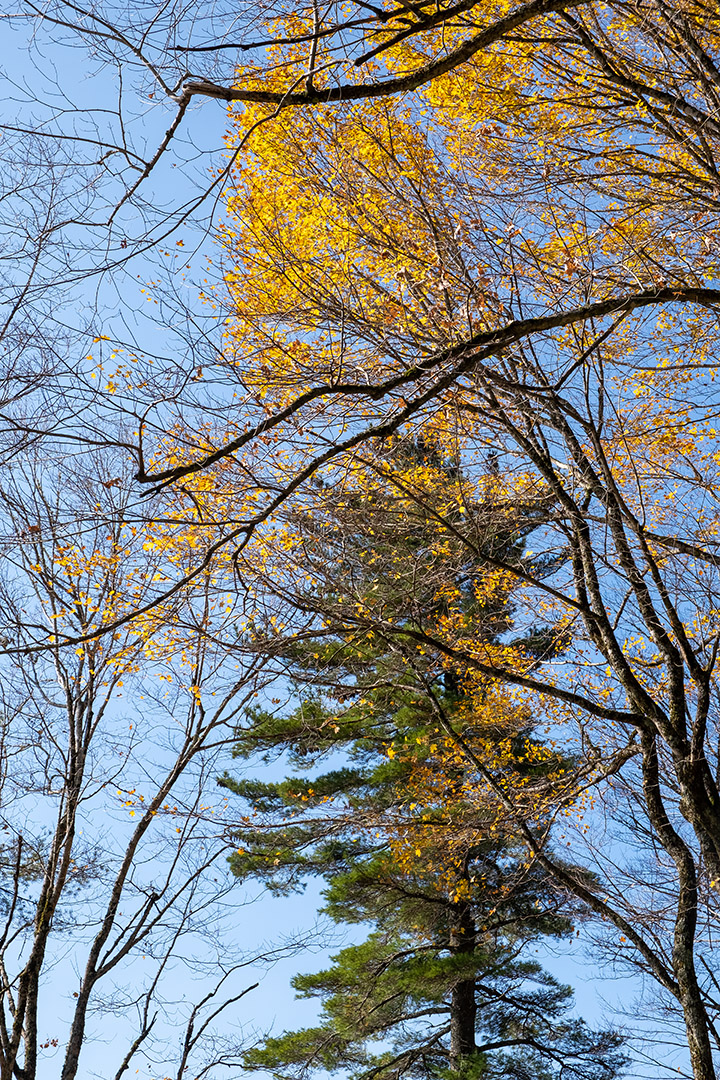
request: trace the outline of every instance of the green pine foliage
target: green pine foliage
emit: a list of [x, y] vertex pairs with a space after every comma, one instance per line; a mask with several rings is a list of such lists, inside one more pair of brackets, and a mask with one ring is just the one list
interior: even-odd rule
[[[416, 703], [414, 727], [409, 706], [387, 719], [384, 731], [376, 717], [374, 739], [359, 738], [346, 747], [353, 766], [330, 771], [311, 779], [294, 776], [276, 784], [224, 778], [223, 784], [245, 800], [249, 813], [231, 864], [239, 876], [260, 878], [278, 895], [301, 889], [310, 876], [326, 880], [324, 911], [337, 923], [370, 929], [366, 939], [337, 953], [327, 971], [297, 977], [293, 984], [301, 997], [317, 998], [323, 1005], [318, 1027], [285, 1033], [246, 1054], [244, 1065], [288, 1080], [331, 1072], [354, 1078], [460, 1077], [609, 1080], [622, 1068], [621, 1040], [611, 1032], [596, 1032], [571, 1017], [572, 993], [527, 956], [529, 949], [544, 938], [559, 940], [572, 934], [572, 924], [542, 872], [525, 862], [522, 849], [511, 836], [483, 835], [482, 821], [473, 820], [472, 837], [443, 861], [443, 837], [468, 830], [467, 814], [478, 810], [460, 805], [408, 806], [406, 785], [413, 762], [388, 759], [383, 749], [390, 734], [424, 737], [428, 718]], [[390, 840], [413, 822], [415, 834], [430, 834], [413, 866], [400, 865]], [[316, 702], [282, 721], [283, 736], [291, 746], [289, 719], [295, 722], [301, 746], [307, 747], [309, 714], [324, 728], [326, 718]], [[274, 716], [257, 714], [255, 730], [265, 728], [269, 742], [277, 732]], [[339, 732], [330, 745], [335, 751], [343, 744]]]

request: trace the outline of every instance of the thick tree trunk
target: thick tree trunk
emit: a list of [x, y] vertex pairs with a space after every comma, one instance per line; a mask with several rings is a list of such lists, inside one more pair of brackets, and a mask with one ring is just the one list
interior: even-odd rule
[[[678, 879], [678, 895], [672, 956], [673, 972], [677, 981], [677, 997], [683, 1010], [694, 1080], [716, 1080], [710, 1036], [710, 1023], [703, 1000], [695, 966], [698, 895], [697, 873], [693, 853], [671, 823], [664, 804], [660, 783], [656, 738], [653, 732], [648, 728], [641, 733], [642, 752], [643, 788], [649, 818], [663, 846], [675, 863]], [[687, 792], [687, 802], [692, 798], [692, 792]]]

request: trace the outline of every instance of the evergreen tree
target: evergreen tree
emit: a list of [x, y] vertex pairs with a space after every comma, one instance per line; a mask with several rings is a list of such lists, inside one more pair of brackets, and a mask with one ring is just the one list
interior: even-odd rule
[[[271, 1038], [245, 1056], [247, 1069], [265, 1069], [282, 1078], [337, 1071], [356, 1077], [509, 1077], [545, 1080], [557, 1077], [609, 1080], [622, 1066], [619, 1037], [610, 1031], [596, 1032], [571, 1017], [572, 992], [526, 955], [532, 943], [569, 936], [573, 924], [541, 871], [528, 861], [510, 823], [501, 821], [478, 776], [438, 722], [439, 711], [507, 783], [533, 790], [549, 780], [564, 762], [534, 737], [529, 713], [463, 673], [375, 632], [349, 637], [341, 631], [337, 615], [360, 596], [382, 604], [386, 615], [410, 628], [414, 608], [445, 618], [458, 606], [470, 613], [488, 644], [507, 636], [513, 624], [509, 591], [477, 588], [488, 565], [454, 561], [452, 544], [437, 545], [438, 524], [407, 500], [376, 485], [354, 498], [330, 496], [331, 515], [321, 524], [305, 522], [306, 538], [318, 540], [315, 569], [330, 568], [326, 584], [308, 590], [307, 607], [322, 615], [322, 633], [273, 645], [290, 662], [298, 682], [315, 686], [291, 715], [255, 712], [236, 749], [241, 757], [287, 751], [292, 765], [308, 771], [341, 751], [344, 764], [308, 779], [296, 772], [277, 784], [224, 777], [222, 782], [249, 806], [231, 865], [237, 875], [260, 877], [275, 894], [301, 889], [310, 876], [327, 881], [325, 911], [336, 923], [371, 927], [367, 938], [338, 952], [327, 970], [293, 980], [299, 995], [323, 1001], [320, 1025]], [[515, 562], [523, 557], [524, 536], [537, 525], [537, 506], [496, 515], [475, 503], [478, 521], [482, 520], [482, 550]], [[467, 487], [459, 471], [421, 444], [406, 451], [406, 465], [434, 470], [442, 484], [445, 519], [467, 512]], [[542, 656], [558, 645], [551, 631], [532, 629], [523, 637], [523, 647]], [[342, 551], [343, 571], [337, 574], [338, 552]], [[413, 579], [412, 603], [406, 586]]]

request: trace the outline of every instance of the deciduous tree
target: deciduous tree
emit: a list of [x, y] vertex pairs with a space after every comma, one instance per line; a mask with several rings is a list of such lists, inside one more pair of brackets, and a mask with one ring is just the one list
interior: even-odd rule
[[[0, 597], [0, 632], [11, 653], [2, 670], [2, 863], [0, 923], [0, 1076], [9, 1080], [32, 1080], [43, 1073], [43, 1057], [55, 1056], [58, 1077], [71, 1080], [91, 1066], [97, 1019], [114, 1038], [103, 1075], [120, 1078], [139, 1059], [178, 1078], [190, 1068], [207, 1077], [239, 1058], [240, 1043], [222, 1031], [222, 1021], [252, 987], [245, 971], [252, 954], [225, 956], [218, 911], [229, 900], [232, 881], [223, 869], [230, 842], [224, 832], [223, 805], [209, 794], [219, 752], [233, 734], [237, 711], [249, 702], [261, 681], [262, 662], [236, 651], [231, 666], [213, 646], [206, 625], [215, 600], [210, 580], [153, 617], [107, 639], [70, 650], [61, 647], [64, 634], [89, 629], [105, 612], [137, 604], [162, 566], [141, 523], [122, 499], [104, 461], [66, 464], [46, 458], [43, 465], [17, 462], [11, 481], [0, 486], [4, 563]], [[186, 1002], [180, 1006], [173, 986], [183, 971]], [[32, 645], [50, 640], [51, 647], [34, 654]]]
[[[155, 482], [168, 485], [187, 475], [206, 475], [248, 445], [254, 448], [241, 481], [260, 507], [247, 517], [248, 534], [284, 504], [324, 509], [306, 481], [321, 473], [332, 486], [369, 467], [436, 514], [439, 527], [452, 528], [432, 483], [372, 454], [371, 447], [431, 432], [457, 457], [475, 483], [489, 452], [496, 454], [499, 497], [511, 504], [532, 494], [552, 507], [530, 543], [557, 567], [553, 577], [485, 555], [486, 565], [514, 578], [521, 625], [541, 619], [572, 639], [573, 647], [542, 669], [516, 651], [490, 651], [467, 624], [425, 625], [413, 633], [414, 647], [524, 692], [535, 713], [550, 716], [586, 754], [577, 784], [595, 767], [617, 791], [625, 783], [640, 797], [645, 831], [671, 884], [658, 891], [648, 877], [639, 888], [642, 905], [614, 885], [615, 867], [597, 888], [557, 865], [529, 829], [525, 841], [544, 867], [617, 931], [617, 951], [643, 967], [683, 1012], [695, 1078], [715, 1076], [711, 938], [718, 868], [715, 775], [716, 546], [714, 353], [717, 337], [712, 243], [704, 243], [659, 177], [653, 181], [647, 213], [635, 208], [637, 171], [615, 176], [613, 191], [576, 171], [565, 185], [545, 186], [542, 171], [564, 168], [566, 126], [550, 127], [542, 149], [514, 168], [513, 143], [477, 129], [500, 106], [512, 108], [518, 68], [513, 63], [482, 97], [488, 112], [467, 114], [465, 97], [440, 104], [428, 93], [429, 119], [402, 103], [363, 104], [331, 114], [306, 112], [264, 128], [230, 201], [227, 356], [258, 403], [259, 421], [184, 467], [159, 470]], [[346, 608], [344, 625], [406, 641], [407, 633], [382, 611]], [[494, 786], [499, 808], [522, 823], [524, 811], [501, 785]], [[468, 552], [476, 551], [471, 513], [452, 529]], [[666, 249], [663, 230], [670, 217], [687, 221]], [[623, 136], [605, 132], [603, 154], [619, 154]], [[512, 124], [540, 115], [516, 101]], [[667, 888], [674, 898], [671, 918], [665, 900]], [[641, 748], [640, 775], [632, 757]]]

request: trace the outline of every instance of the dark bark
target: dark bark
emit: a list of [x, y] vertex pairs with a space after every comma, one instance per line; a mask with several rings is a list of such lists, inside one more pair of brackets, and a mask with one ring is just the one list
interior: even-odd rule
[[[452, 1070], [458, 1070], [464, 1060], [476, 1051], [476, 1016], [477, 1012], [475, 979], [461, 979], [454, 986], [451, 993], [450, 1014], [450, 1066]], [[461, 957], [474, 954], [476, 944], [476, 928], [472, 915], [471, 907], [467, 902], [455, 905], [453, 924], [451, 934], [451, 949], [454, 955]]]
[[698, 982], [695, 964], [695, 940], [698, 898], [696, 869], [692, 854], [669, 820], [663, 801], [660, 787], [655, 737], [645, 730], [642, 737], [643, 755], [643, 786], [649, 818], [662, 844], [675, 863], [678, 876], [678, 897], [675, 920], [675, 929], [672, 953], [673, 967], [678, 986], [677, 996], [682, 1008], [686, 1027], [690, 1056], [695, 1080], [717, 1080], [710, 1041], [709, 1021]]

